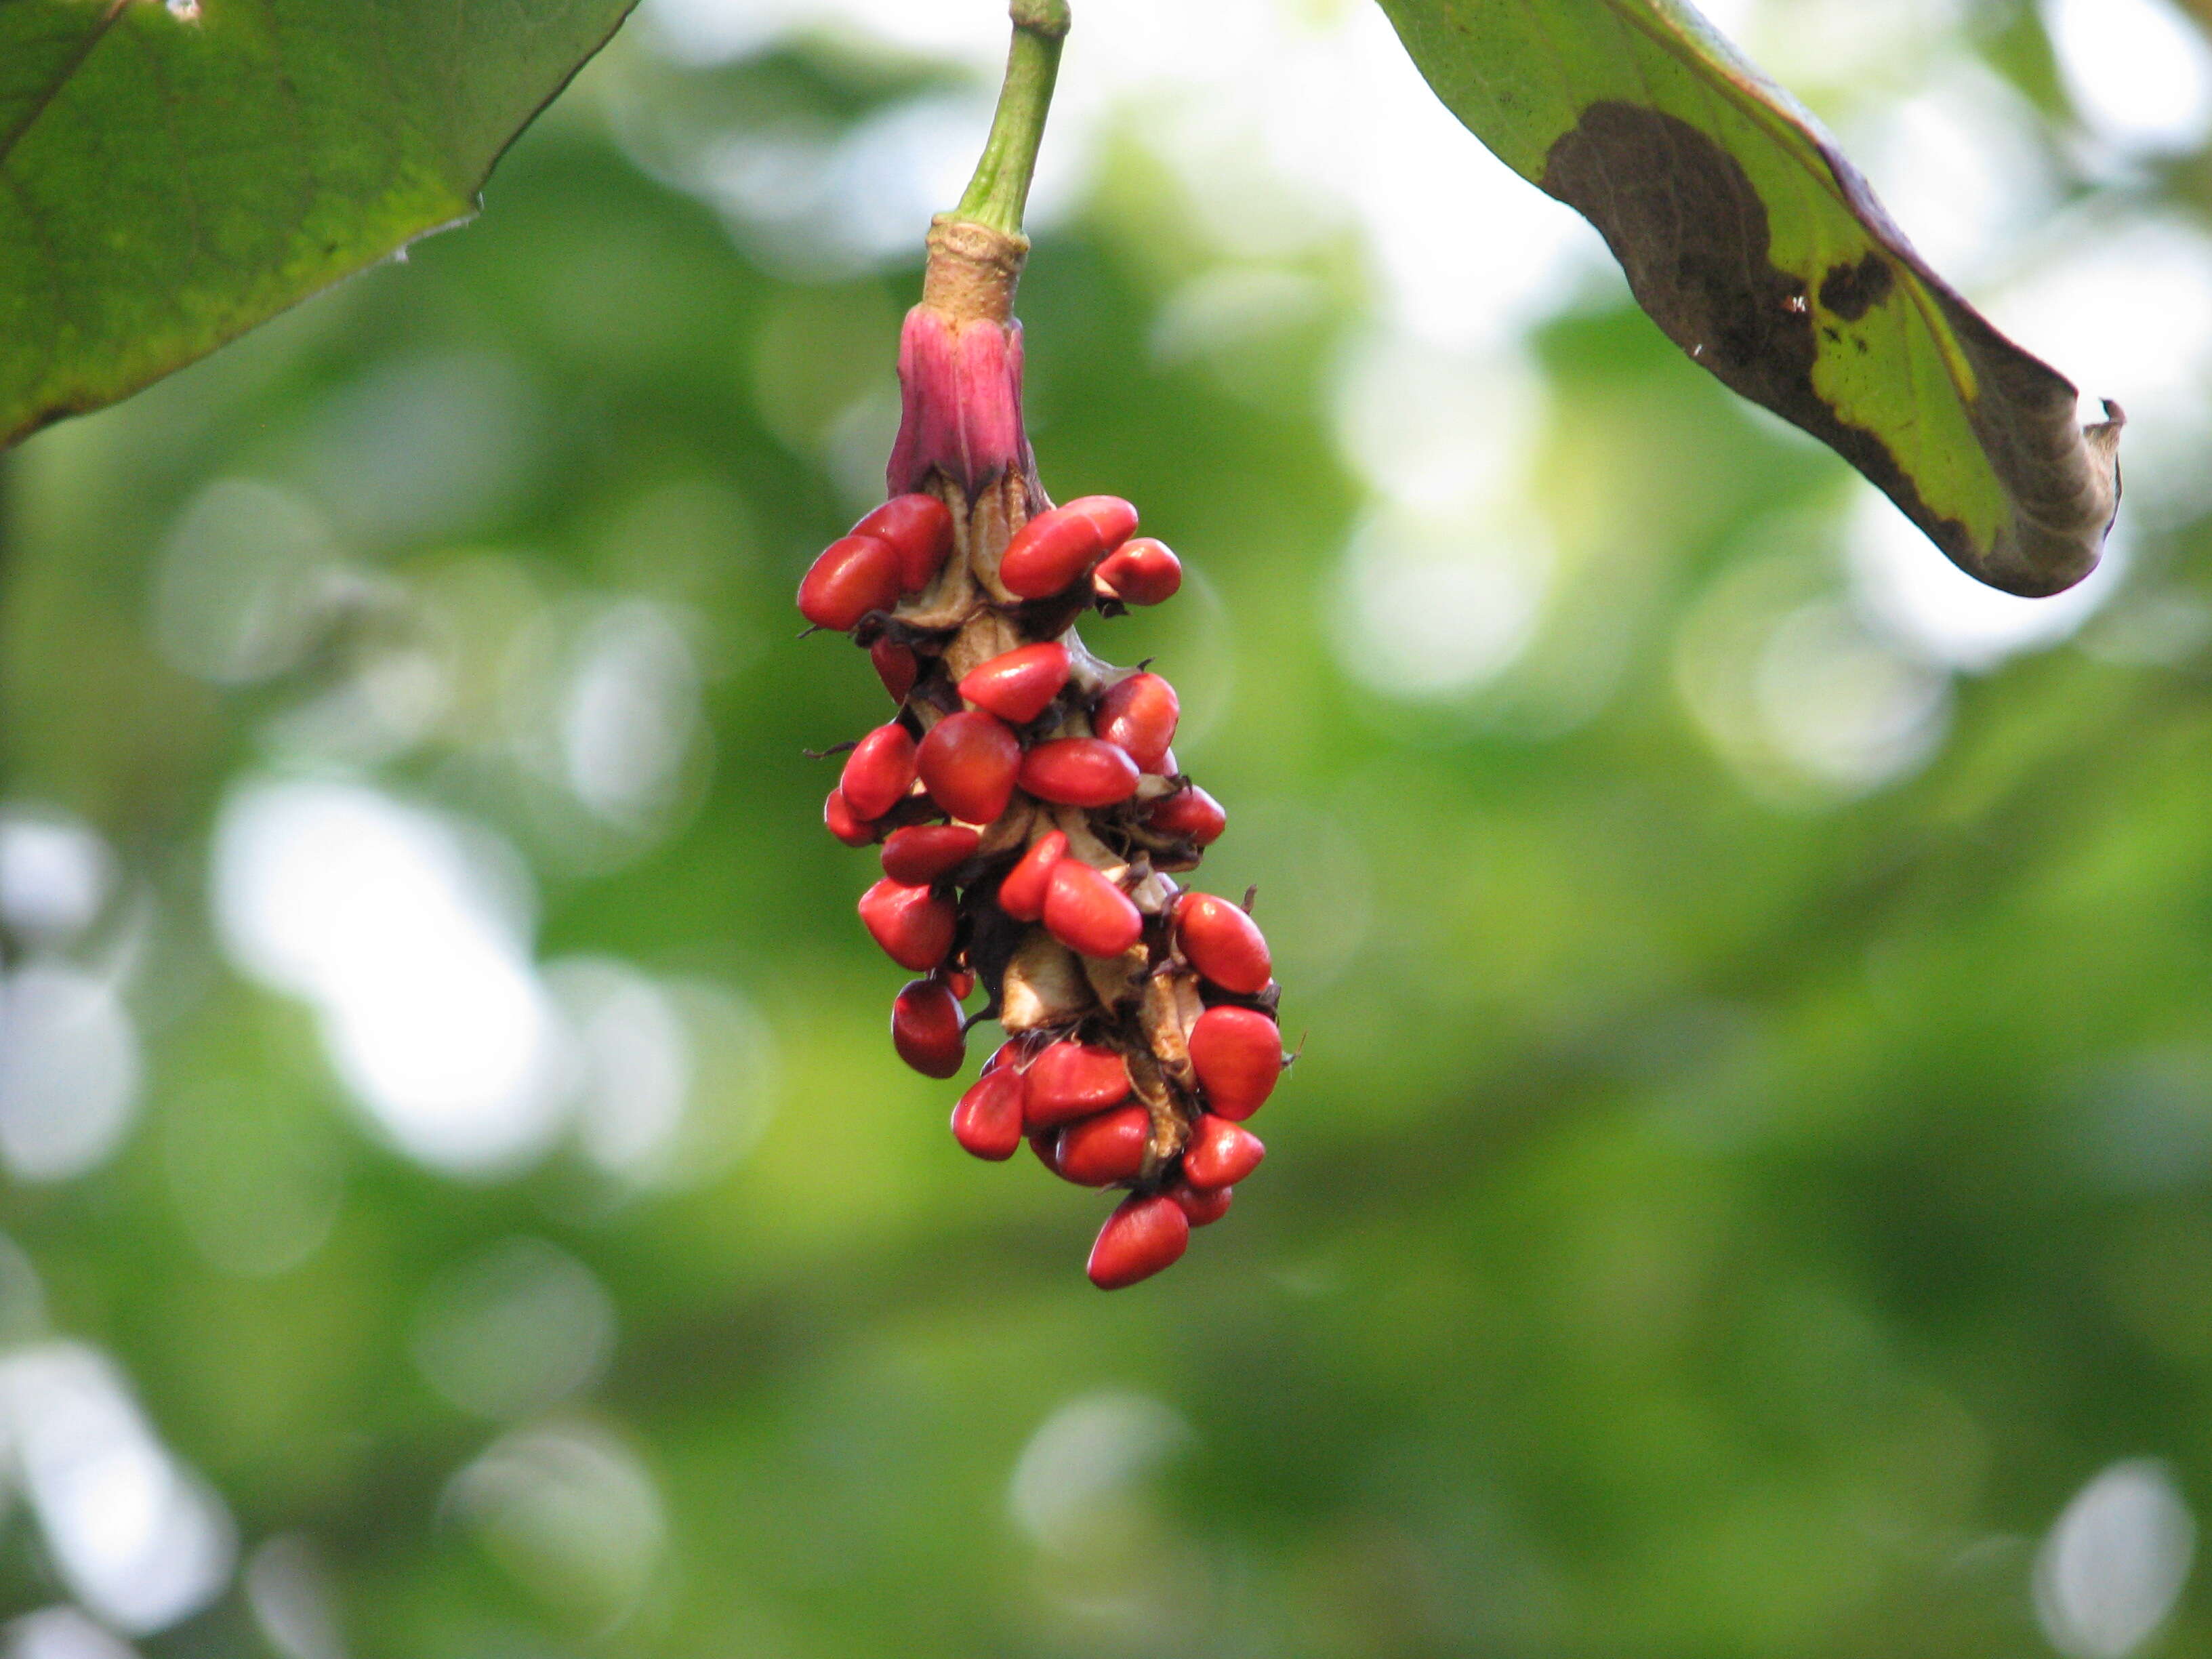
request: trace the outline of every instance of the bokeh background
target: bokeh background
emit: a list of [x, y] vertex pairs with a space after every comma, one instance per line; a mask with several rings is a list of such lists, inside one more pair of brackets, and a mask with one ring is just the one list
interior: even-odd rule
[[1005, 33], [996, 0], [653, 0], [500, 167], [483, 213], [115, 410], [41, 434], [0, 471], [0, 1609], [9, 1659], [1180, 1655], [2093, 1659], [2212, 1652], [2196, 1534], [2212, 1480], [2212, 49], [2162, 0], [1735, 0], [1709, 9], [1838, 129], [1923, 248], [2024, 341], [2130, 412], [2128, 505], [2106, 570], [2066, 597], [2032, 605], [1973, 588], [1841, 464], [1699, 375], [1633, 310], [1593, 233], [1493, 163], [1425, 94], [1376, 11], [1347, 0], [1092, 0], [1078, 7], [1024, 280], [1033, 432], [1050, 489], [1132, 496], [1193, 572], [1174, 604], [1090, 630], [1108, 655], [1155, 658], [1183, 691], [1182, 760], [1231, 810], [1206, 883], [1258, 894], [1304, 1058], [1260, 1121], [1269, 1162], [1170, 1275], [1109, 1298], [1080, 1277], [1104, 1200], [955, 1148], [951, 1097], [896, 1062], [884, 1024], [898, 983], [852, 912], [872, 861], [821, 833], [826, 746], [881, 718], [864, 657], [799, 629], [790, 596], [811, 554], [876, 499], [897, 405], [890, 363], [928, 213], [955, 200], [987, 121]]

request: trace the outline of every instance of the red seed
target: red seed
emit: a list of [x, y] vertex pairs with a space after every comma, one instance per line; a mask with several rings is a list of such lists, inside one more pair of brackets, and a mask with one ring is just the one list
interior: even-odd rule
[[1179, 898], [1174, 910], [1178, 939], [1184, 955], [1200, 975], [1225, 989], [1239, 994], [1257, 994], [1272, 979], [1271, 958], [1264, 938], [1249, 915], [1235, 903], [1214, 895], [1190, 892]]
[[1061, 1129], [1057, 1149], [1057, 1170], [1063, 1178], [1079, 1185], [1099, 1187], [1135, 1179], [1141, 1171], [1151, 1131], [1151, 1115], [1146, 1107], [1133, 1103], [1084, 1118]]
[[1178, 1183], [1167, 1189], [1166, 1194], [1182, 1212], [1193, 1228], [1210, 1224], [1227, 1213], [1232, 1197], [1232, 1189], [1226, 1187], [1216, 1189], [1196, 1190], [1186, 1183]]
[[1037, 744], [1021, 758], [1018, 776], [1019, 787], [1044, 800], [1089, 808], [1104, 806], [1128, 799], [1137, 789], [1139, 769], [1127, 750], [1100, 738], [1060, 738]]
[[962, 1009], [948, 988], [935, 977], [911, 981], [901, 990], [894, 1002], [891, 1026], [894, 1044], [902, 1059], [913, 1068], [931, 1078], [944, 1079], [954, 1075], [965, 1061]]
[[840, 790], [833, 789], [825, 800], [823, 816], [825, 825], [835, 837], [849, 847], [863, 847], [872, 843], [877, 839], [874, 826], [854, 812]]
[[1023, 1079], [1017, 1072], [1008, 1069], [989, 1070], [964, 1092], [951, 1114], [951, 1129], [957, 1142], [974, 1157], [1000, 1162], [1012, 1156], [1023, 1139]]
[[817, 626], [844, 632], [854, 627], [870, 611], [887, 609], [896, 604], [900, 592], [899, 557], [890, 544], [872, 536], [848, 536], [830, 544], [814, 562], [798, 589], [798, 605], [807, 620]]
[[1170, 549], [1156, 539], [1142, 537], [1125, 543], [1097, 568], [1094, 579], [1127, 605], [1150, 605], [1164, 602], [1179, 590], [1182, 574], [1180, 561]]
[[871, 661], [894, 702], [903, 704], [919, 674], [919, 660], [910, 647], [884, 636], [878, 638], [870, 647]]
[[912, 971], [927, 971], [938, 966], [950, 950], [956, 927], [957, 912], [951, 900], [935, 896], [928, 887], [903, 884], [886, 879], [873, 884], [859, 900], [858, 910], [870, 933], [893, 960]]
[[1231, 1121], [1213, 1112], [1201, 1115], [1194, 1127], [1183, 1156], [1183, 1175], [1192, 1187], [1206, 1189], [1224, 1188], [1245, 1179], [1260, 1164], [1266, 1150], [1259, 1139]]
[[951, 512], [939, 499], [926, 494], [916, 493], [894, 497], [869, 514], [854, 526], [852, 534], [874, 536], [891, 544], [897, 556], [902, 592], [915, 593], [929, 586], [953, 549], [954, 528]]
[[1121, 545], [1135, 530], [1139, 518], [1137, 509], [1128, 501], [1119, 497], [1100, 495], [1080, 497], [1064, 504], [1058, 511], [1086, 517], [1098, 532], [1103, 545], [1109, 553]]
[[1142, 933], [1142, 917], [1133, 903], [1103, 874], [1079, 859], [1063, 858], [1051, 867], [1042, 915], [1043, 924], [1060, 942], [1083, 955], [1103, 957], [1118, 956], [1134, 945]]
[[1284, 1062], [1279, 1027], [1266, 1015], [1252, 1009], [1224, 1005], [1206, 1010], [1194, 1024], [1188, 1042], [1193, 1066], [1212, 1115], [1234, 1123], [1250, 1117], [1267, 1098], [1280, 1075]]
[[981, 665], [958, 682], [960, 696], [1009, 722], [1021, 725], [1036, 719], [1049, 705], [1070, 677], [1070, 660], [1066, 648], [1056, 641], [1026, 646], [1003, 653]]
[[963, 1002], [975, 988], [975, 975], [967, 970], [956, 969], [944, 971], [944, 978], [956, 1000]]
[[1225, 829], [1225, 811], [1208, 793], [1194, 785], [1188, 785], [1174, 794], [1164, 798], [1152, 808], [1145, 823], [1158, 832], [1186, 840], [1203, 848], [1218, 839]]
[[881, 858], [884, 874], [894, 882], [911, 885], [930, 885], [973, 856], [980, 842], [976, 830], [958, 825], [913, 825], [894, 830], [884, 844]]
[[878, 727], [860, 740], [848, 757], [838, 786], [848, 806], [861, 818], [873, 819], [884, 815], [907, 794], [916, 776], [915, 740], [902, 726], [890, 724]]
[[1025, 1124], [1032, 1130], [1054, 1127], [1118, 1104], [1130, 1096], [1131, 1084], [1124, 1058], [1115, 1051], [1066, 1040], [1046, 1045], [1024, 1073], [1026, 1085]]
[[1033, 1152], [1048, 1170], [1056, 1176], [1060, 1173], [1058, 1160], [1058, 1130], [1029, 1132], [1027, 1138]]
[[1018, 1041], [1008, 1041], [1001, 1044], [986, 1061], [981, 1070], [982, 1074], [988, 1074], [1007, 1066], [1018, 1066], [1022, 1050]]
[[1106, 691], [1095, 708], [1091, 723], [1098, 737], [1125, 750], [1143, 773], [1159, 773], [1176, 732], [1179, 717], [1179, 701], [1171, 684], [1160, 675], [1139, 672], [1115, 684]]
[[1172, 1196], [1160, 1194], [1128, 1199], [1114, 1211], [1101, 1230], [1089, 1257], [1086, 1271], [1091, 1281], [1103, 1290], [1118, 1289], [1134, 1284], [1171, 1265], [1183, 1255], [1188, 1244], [1190, 1222]]
[[989, 823], [1002, 815], [1011, 799], [1023, 752], [1012, 732], [994, 715], [979, 712], [963, 712], [941, 719], [921, 740], [917, 755], [918, 773], [933, 800], [955, 817], [971, 823]]
[[1000, 578], [1009, 592], [1022, 599], [1042, 599], [1060, 592], [1085, 574], [1109, 550], [1096, 523], [1087, 514], [1063, 507], [1048, 511], [1028, 521], [1012, 538], [1000, 557]]
[[1066, 855], [1069, 840], [1064, 832], [1053, 830], [1032, 845], [1002, 880], [997, 896], [1000, 908], [1018, 921], [1036, 922], [1042, 917], [1050, 871]]

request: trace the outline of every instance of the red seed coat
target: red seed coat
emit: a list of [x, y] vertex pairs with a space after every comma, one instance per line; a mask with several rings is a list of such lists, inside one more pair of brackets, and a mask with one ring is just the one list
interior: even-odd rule
[[958, 1072], [965, 1058], [962, 1010], [950, 989], [940, 980], [931, 978], [912, 981], [900, 991], [894, 1003], [891, 1022], [892, 1038], [899, 1055], [913, 1068], [933, 1079], [947, 1079]]
[[1139, 520], [1135, 506], [1124, 499], [1110, 495], [1097, 495], [1080, 497], [1064, 504], [1058, 511], [1086, 518], [1097, 530], [1103, 548], [1109, 552], [1120, 547], [1133, 533]]
[[1145, 1106], [1133, 1103], [1081, 1119], [1061, 1130], [1057, 1149], [1057, 1170], [1063, 1178], [1077, 1184], [1098, 1187], [1135, 1179], [1141, 1171], [1151, 1129], [1151, 1116]]
[[1127, 1098], [1132, 1088], [1125, 1060], [1117, 1051], [1062, 1040], [1046, 1046], [1024, 1073], [1026, 1091], [1024, 1121], [1030, 1130], [1054, 1127], [1115, 1105]]
[[1117, 956], [1132, 947], [1141, 935], [1143, 917], [1126, 895], [1099, 871], [1075, 858], [1063, 858], [1051, 867], [1042, 915], [1044, 925], [1060, 942], [1083, 955], [1103, 957]]
[[1181, 562], [1170, 550], [1156, 539], [1142, 538], [1129, 541], [1110, 555], [1094, 572], [1095, 580], [1123, 602], [1135, 606], [1160, 604], [1178, 592], [1182, 576]]
[[907, 592], [919, 592], [929, 585], [949, 556], [954, 544], [954, 527], [951, 513], [941, 501], [928, 494], [915, 493], [894, 497], [866, 515], [854, 528], [852, 534], [874, 536], [890, 544], [897, 554], [901, 589]]
[[963, 712], [941, 719], [923, 738], [916, 752], [919, 775], [934, 802], [955, 817], [971, 823], [988, 823], [1000, 817], [1011, 799], [1022, 757], [1019, 744], [1010, 729], [994, 716], [979, 712]]
[[1143, 773], [1159, 773], [1173, 739], [1179, 719], [1179, 701], [1171, 684], [1159, 675], [1141, 672], [1115, 684], [1099, 700], [1091, 719], [1097, 736], [1123, 749]]
[[1183, 1183], [1178, 1183], [1168, 1188], [1166, 1194], [1182, 1212], [1193, 1228], [1210, 1224], [1227, 1213], [1232, 1197], [1232, 1189], [1229, 1188], [1200, 1190]]
[[1073, 738], [1043, 742], [1026, 752], [1020, 762], [1017, 781], [1023, 790], [1044, 800], [1088, 808], [1104, 806], [1128, 799], [1138, 788], [1139, 767], [1124, 748], [1099, 738]]
[[870, 647], [871, 661], [893, 702], [903, 704], [917, 678], [919, 670], [918, 659], [910, 647], [885, 636], [878, 638]]
[[1063, 831], [1051, 830], [1031, 846], [1003, 879], [998, 891], [998, 903], [1007, 915], [1018, 921], [1034, 923], [1042, 919], [1051, 869], [1066, 855], [1069, 840]]
[[1024, 646], [989, 659], [965, 676], [957, 685], [960, 696], [1007, 721], [1022, 725], [1036, 719], [1053, 701], [1070, 677], [1070, 660], [1066, 648], [1056, 641]]
[[1096, 523], [1086, 514], [1064, 507], [1046, 512], [1028, 521], [1012, 538], [1001, 556], [999, 577], [1009, 592], [1022, 599], [1043, 599], [1060, 592], [1083, 576], [1108, 550]]
[[833, 789], [825, 799], [823, 817], [825, 825], [836, 839], [849, 847], [864, 847], [876, 841], [876, 831], [872, 824], [854, 812], [839, 789]]
[[857, 906], [862, 921], [880, 946], [901, 966], [915, 971], [927, 971], [939, 966], [951, 948], [957, 924], [957, 910], [950, 900], [934, 896], [927, 887], [902, 884], [885, 879], [873, 884], [862, 896]]
[[1178, 899], [1175, 909], [1177, 939], [1185, 956], [1201, 975], [1230, 992], [1249, 995], [1261, 992], [1272, 978], [1271, 958], [1263, 936], [1248, 915], [1235, 903], [1217, 896], [1191, 891]]
[[1206, 1190], [1230, 1187], [1245, 1179], [1260, 1164], [1266, 1152], [1262, 1142], [1236, 1122], [1213, 1113], [1203, 1114], [1194, 1127], [1183, 1158], [1183, 1173], [1190, 1186]]
[[938, 881], [975, 854], [980, 841], [976, 830], [958, 825], [912, 825], [893, 831], [884, 845], [880, 860], [887, 878], [908, 885], [927, 885]]
[[848, 756], [838, 786], [848, 806], [860, 817], [872, 820], [885, 814], [907, 794], [916, 775], [915, 740], [904, 727], [895, 723], [879, 726], [860, 739]]
[[1191, 1061], [1212, 1115], [1238, 1123], [1252, 1115], [1268, 1097], [1284, 1066], [1279, 1030], [1272, 1019], [1256, 1010], [1225, 1006], [1207, 1009], [1193, 1025], [1188, 1042]]
[[1188, 785], [1176, 793], [1161, 799], [1145, 820], [1151, 829], [1188, 841], [1203, 848], [1218, 839], [1225, 829], [1225, 812], [1216, 799], [1196, 785]]
[[962, 1147], [977, 1158], [999, 1162], [1012, 1156], [1023, 1139], [1023, 1079], [1011, 1067], [988, 1071], [963, 1093], [951, 1115], [951, 1130]]
[[842, 631], [850, 629], [872, 611], [888, 609], [897, 603], [900, 589], [899, 557], [890, 544], [872, 536], [849, 536], [830, 544], [814, 562], [798, 589], [798, 606], [807, 620], [817, 626]]
[[1103, 1290], [1119, 1289], [1138, 1282], [1173, 1264], [1186, 1251], [1190, 1221], [1173, 1198], [1163, 1194], [1129, 1199], [1115, 1209], [1101, 1229], [1085, 1268], [1091, 1281]]

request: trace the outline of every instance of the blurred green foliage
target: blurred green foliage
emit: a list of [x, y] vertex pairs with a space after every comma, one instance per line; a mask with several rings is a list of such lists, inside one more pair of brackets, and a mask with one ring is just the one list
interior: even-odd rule
[[[78, 1342], [107, 1353], [158, 1442], [220, 1498], [241, 1564], [198, 1612], [130, 1635], [146, 1655], [586, 1655], [1826, 1656], [2014, 1659], [2082, 1625], [2097, 1583], [2159, 1606], [2158, 1559], [2212, 1487], [2212, 866], [2205, 526], [2197, 507], [2149, 517], [2123, 584], [2073, 639], [1974, 674], [1929, 667], [1857, 627], [1842, 465], [1730, 401], [1601, 283], [1539, 327], [1526, 494], [1553, 548], [1540, 623], [1497, 673], [1447, 695], [1407, 695], [1346, 630], [1346, 545], [1373, 544], [1374, 495], [1339, 438], [1343, 363], [1373, 312], [1357, 248], [1324, 239], [1291, 261], [1276, 323], [1170, 349], [1194, 287], [1225, 266], [1188, 199], [1132, 134], [1115, 142], [1082, 210], [1041, 235], [1024, 289], [1034, 437], [1052, 491], [1126, 494], [1194, 572], [1174, 605], [1088, 631], [1116, 659], [1154, 656], [1186, 693], [1182, 761], [1231, 811], [1204, 884], [1260, 893], [1302, 1059], [1261, 1121], [1269, 1161], [1170, 1275], [1108, 1297], [1079, 1274], [1103, 1204], [1032, 1167], [974, 1165], [945, 1133], [952, 1090], [902, 1071], [883, 1029], [897, 982], [852, 915], [871, 862], [818, 830], [827, 767], [800, 757], [876, 720], [882, 696], [860, 653], [799, 631], [789, 597], [811, 555], [858, 514], [887, 441], [896, 331], [919, 264], [811, 271], [675, 185], [674, 158], [751, 120], [834, 133], [957, 76], [826, 39], [702, 68], [625, 40], [502, 164], [481, 222], [369, 274], [112, 411], [46, 433], [9, 459], [0, 582], [0, 808], [90, 825], [112, 861], [106, 899], [68, 925], [16, 922], [11, 982], [58, 974], [137, 1034], [143, 1076], [111, 1147], [48, 1162], [6, 1119], [0, 1322], [19, 1356]], [[356, 983], [344, 962], [268, 966], [301, 894], [411, 915], [337, 848], [305, 875], [241, 826], [315, 823], [463, 848], [483, 910], [599, 1042], [562, 1116], [479, 1155], [408, 1139], [345, 1067], [348, 1002], [458, 972], [428, 937]], [[0, 1526], [0, 1611], [100, 1601], [94, 1570], [162, 1531], [116, 1498], [104, 1545], [59, 1541], [62, 1455]], [[1864, 672], [1927, 691], [1904, 759], [1837, 768], [1794, 726], [1863, 693]], [[2054, 156], [2076, 140], [2033, 11], [1993, 5], [1948, 34], [2023, 84]], [[2114, 1465], [2131, 1478], [2102, 1577], [2052, 1613], [2060, 1511]], [[2072, 191], [2199, 217], [2186, 158]], [[637, 1127], [672, 1018], [690, 1076], [681, 1132]], [[2177, 1656], [2212, 1645], [2212, 1607], [2193, 1586], [2147, 1647]], [[1474, 568], [1508, 527], [1477, 518], [1448, 526]], [[447, 1032], [465, 1070], [503, 1038]]]

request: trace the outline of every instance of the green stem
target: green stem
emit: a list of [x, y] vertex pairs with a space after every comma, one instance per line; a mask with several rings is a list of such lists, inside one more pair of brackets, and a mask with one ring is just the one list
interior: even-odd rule
[[1006, 72], [988, 138], [976, 169], [956, 212], [956, 218], [981, 223], [1010, 236], [1021, 235], [1024, 210], [1057, 75], [1062, 44], [1071, 24], [1067, 0], [1013, 0], [1009, 10], [1014, 27]]

